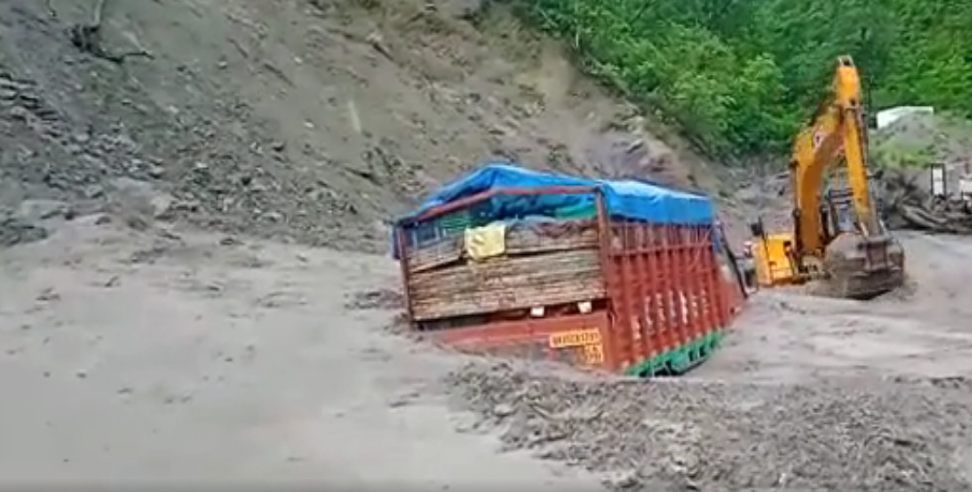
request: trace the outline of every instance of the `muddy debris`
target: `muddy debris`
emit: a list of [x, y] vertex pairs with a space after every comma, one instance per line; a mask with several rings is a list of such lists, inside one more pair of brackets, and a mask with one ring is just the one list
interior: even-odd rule
[[349, 295], [344, 308], [351, 310], [401, 310], [404, 306], [404, 297], [402, 293], [396, 290], [385, 288], [356, 292]]
[[0, 247], [9, 247], [21, 244], [34, 242], [43, 240], [47, 238], [49, 234], [46, 229], [25, 221], [12, 217], [8, 217], [4, 218], [0, 217]]
[[529, 449], [546, 459], [566, 462], [605, 475], [605, 485], [614, 490], [963, 490], [970, 486], [953, 466], [952, 454], [972, 437], [963, 422], [972, 416], [967, 396], [940, 390], [934, 386], [870, 385], [763, 386], [667, 380], [651, 381], [552, 376], [503, 363], [491, 365], [473, 363], [451, 375], [448, 382], [458, 402], [480, 415], [479, 428], [500, 430], [506, 449]]
[[[122, 178], [153, 183], [153, 192], [167, 197], [124, 221], [146, 228], [153, 215], [226, 234], [292, 239], [304, 244], [386, 254], [387, 235], [373, 226], [408, 210], [433, 187], [487, 159], [519, 156], [525, 164], [577, 172], [579, 162], [592, 162], [583, 171], [611, 176], [610, 168], [628, 168], [619, 156], [601, 154], [602, 117], [611, 119], [620, 105], [589, 80], [554, 89], [541, 112], [537, 96], [507, 82], [510, 62], [472, 24], [505, 26], [505, 17], [490, 18], [489, 2], [465, 0], [382, 2], [332, 1], [288, 3], [267, 17], [260, 2], [203, 5], [186, 10], [175, 6], [94, 0], [77, 3], [51, 2], [54, 15], [40, 2], [13, 0], [0, 3], [0, 16], [11, 25], [0, 48], [0, 148], [9, 150], [0, 164], [0, 182], [26, 183], [42, 192], [39, 196], [69, 202], [113, 202], [113, 183]], [[565, 57], [522, 43], [514, 59], [540, 57], [522, 68], [535, 84], [543, 85], [548, 66], [562, 67]], [[306, 32], [306, 46], [268, 36], [272, 32]], [[674, 152], [657, 140], [644, 144], [655, 156]], [[323, 116], [347, 110], [349, 122]], [[384, 18], [403, 22], [371, 22], [378, 10]], [[192, 63], [182, 55], [196, 49]], [[303, 97], [323, 90], [322, 98]], [[389, 96], [401, 103], [390, 109]]]
[[877, 197], [884, 219], [891, 228], [920, 230], [941, 233], [972, 235], [972, 206], [967, 202], [956, 197], [946, 198], [932, 196], [929, 190], [918, 184], [926, 177], [925, 172], [910, 170], [892, 170], [883, 171], [877, 187]]
[[407, 314], [403, 312], [399, 312], [391, 321], [383, 327], [383, 331], [390, 334], [401, 336], [406, 336], [410, 337], [416, 341], [420, 341], [421, 337], [418, 333], [413, 331]]

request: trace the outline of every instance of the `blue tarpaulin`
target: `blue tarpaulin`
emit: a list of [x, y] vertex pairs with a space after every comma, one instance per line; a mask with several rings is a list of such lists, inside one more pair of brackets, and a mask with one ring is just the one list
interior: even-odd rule
[[[467, 197], [494, 189], [513, 188], [539, 188], [555, 186], [578, 186], [595, 187], [603, 194], [607, 211], [613, 217], [663, 224], [702, 225], [714, 223], [715, 213], [712, 201], [706, 196], [670, 189], [645, 182], [632, 180], [600, 180], [529, 170], [514, 165], [499, 163], [491, 163], [439, 189], [426, 199], [418, 209], [398, 220], [398, 225], [407, 224], [430, 209]], [[490, 209], [484, 212], [494, 220], [552, 215], [550, 212], [593, 205], [594, 197], [589, 195], [551, 195], [507, 197], [491, 200]]]

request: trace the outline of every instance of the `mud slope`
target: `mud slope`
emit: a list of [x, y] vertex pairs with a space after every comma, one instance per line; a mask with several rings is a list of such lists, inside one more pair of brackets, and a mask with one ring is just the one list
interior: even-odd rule
[[454, 2], [380, 1], [245, 0], [230, 2], [207, 0], [135, 2], [109, 1], [103, 15], [100, 49], [112, 54], [142, 50], [149, 54], [114, 63], [77, 48], [69, 37], [71, 25], [90, 22], [95, 2], [6, 0], [0, 6], [0, 206], [15, 210], [23, 198], [58, 198], [93, 209], [110, 194], [112, 178], [125, 177], [146, 181], [174, 196], [158, 215], [190, 218], [194, 223], [321, 244], [381, 248], [385, 222], [428, 188], [487, 158], [514, 158], [534, 166], [600, 174], [651, 176], [684, 186], [713, 183], [703, 164], [685, 151], [676, 152], [643, 131], [644, 120], [575, 73], [556, 46], [538, 41], [501, 12], [486, 13], [478, 28], [454, 16]]

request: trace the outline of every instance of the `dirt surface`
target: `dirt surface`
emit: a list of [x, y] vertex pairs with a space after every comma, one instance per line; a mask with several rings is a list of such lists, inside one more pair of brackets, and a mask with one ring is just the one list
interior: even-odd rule
[[968, 426], [972, 397], [972, 351], [971, 308], [962, 303], [972, 271], [972, 245], [966, 239], [903, 234], [911, 275], [909, 288], [868, 303], [811, 297], [797, 292], [763, 292], [754, 298], [736, 324], [724, 347], [708, 362], [682, 379], [647, 382], [583, 376], [521, 364], [473, 364], [452, 375], [457, 405], [479, 411], [478, 429], [499, 431], [509, 449], [529, 449], [545, 459], [564, 461], [604, 475], [607, 486], [619, 490], [967, 490], [972, 482], [972, 430]]
[[962, 236], [926, 236], [915, 233], [897, 232], [906, 253], [907, 286], [873, 301], [852, 301], [809, 296], [796, 292], [763, 292], [751, 302], [738, 322], [738, 328], [721, 355], [702, 367], [699, 372], [707, 377], [733, 381], [806, 382], [851, 376], [872, 377], [972, 377], [972, 330], [968, 321], [972, 318], [972, 307], [962, 300], [969, 298], [968, 282], [972, 275], [972, 242]]
[[158, 229], [141, 232], [91, 216], [64, 224], [46, 241], [0, 250], [0, 385], [17, 398], [8, 398], [0, 411], [0, 482], [6, 487], [22, 484], [187, 484], [315, 484], [321, 486], [375, 486], [395, 483], [453, 490], [478, 490], [482, 485], [517, 484], [551, 490], [597, 482], [578, 473], [536, 463], [524, 455], [498, 455], [494, 438], [456, 433], [452, 428], [465, 422], [465, 415], [447, 411], [438, 379], [462, 360], [384, 333], [396, 311], [385, 309], [346, 309], [345, 301], [379, 282], [392, 283], [398, 270], [385, 258], [255, 241], [231, 241], [222, 236]]
[[915, 291], [869, 304], [818, 300], [795, 294], [760, 294], [747, 309], [724, 348], [711, 361], [683, 379], [650, 382], [581, 375], [560, 367], [498, 363], [458, 356], [388, 332], [402, 300], [393, 287], [398, 269], [388, 258], [154, 226], [139, 231], [114, 216], [91, 215], [44, 225], [54, 232], [46, 239], [0, 250], [1, 380], [20, 395], [3, 406], [0, 474], [8, 484], [117, 480], [130, 484], [193, 480], [202, 483], [252, 482], [378, 485], [394, 482], [470, 491], [488, 484], [628, 490], [815, 490], [845, 487], [855, 490], [967, 490], [971, 477], [972, 435], [967, 427], [972, 402], [967, 307], [956, 305], [969, 274], [943, 258], [971, 254], [965, 241], [944, 237], [907, 236]]
[[964, 381], [939, 386], [873, 381], [834, 383], [767, 385], [744, 383], [725, 384], [701, 380], [645, 382], [641, 381], [593, 380], [551, 376], [545, 371], [515, 370], [503, 365], [489, 368], [474, 366], [454, 375], [461, 397], [484, 416], [479, 425], [486, 429], [500, 428], [505, 442], [513, 449], [533, 449], [543, 458], [568, 462], [607, 474], [606, 483], [615, 490], [964, 490], [968, 489], [969, 416], [969, 384]]

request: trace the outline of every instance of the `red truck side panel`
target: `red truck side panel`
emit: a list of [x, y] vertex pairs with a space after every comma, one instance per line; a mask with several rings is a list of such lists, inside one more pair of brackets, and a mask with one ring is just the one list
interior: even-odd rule
[[[597, 194], [597, 227], [601, 276], [606, 297], [595, 302], [595, 311], [585, 314], [559, 314], [567, 311], [551, 307], [543, 318], [520, 314], [518, 319], [503, 319], [499, 316], [478, 324], [424, 332], [434, 340], [462, 350], [522, 356], [567, 362], [575, 365], [636, 374], [652, 374], [657, 366], [685, 363], [680, 359], [697, 357], [712, 348], [711, 340], [717, 339], [742, 301], [734, 282], [726, 277], [713, 245], [714, 225], [664, 225], [608, 218], [601, 195], [591, 188], [509, 189], [517, 195], [588, 192]], [[404, 265], [408, 256], [406, 236], [398, 230], [399, 256], [402, 260], [406, 302], [409, 302], [409, 270]], [[449, 205], [449, 211], [492, 197], [498, 192], [490, 192]], [[428, 220], [445, 211], [431, 210], [420, 219]]]

